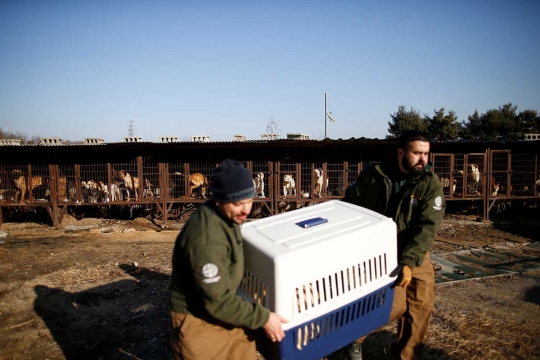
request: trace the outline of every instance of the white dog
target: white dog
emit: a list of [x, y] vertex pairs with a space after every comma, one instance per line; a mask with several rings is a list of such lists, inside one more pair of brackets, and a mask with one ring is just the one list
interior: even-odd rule
[[264, 191], [265, 187], [264, 182], [264, 174], [260, 171], [254, 179], [253, 177], [253, 181], [255, 192], [255, 197], [265, 197]]
[[323, 177], [323, 170], [319, 168], [318, 168], [314, 170], [315, 174], [315, 180], [314, 196], [317, 197], [322, 198], [322, 193], [327, 191], [328, 185], [328, 180], [327, 178], [325, 183]]
[[285, 196], [290, 195], [292, 196], [294, 192], [294, 196], [296, 196], [296, 188], [295, 181], [293, 178], [291, 174], [285, 174], [283, 180], [283, 195]]
[[469, 164], [468, 167], [467, 179], [468, 183], [467, 184], [468, 192], [471, 194], [478, 194], [478, 187], [481, 176], [481, 174], [477, 165], [473, 164]]

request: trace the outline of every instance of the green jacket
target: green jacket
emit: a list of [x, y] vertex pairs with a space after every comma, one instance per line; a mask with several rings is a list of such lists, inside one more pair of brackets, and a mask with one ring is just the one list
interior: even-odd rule
[[255, 329], [264, 326], [269, 319], [270, 311], [259, 304], [244, 301], [237, 293], [237, 289], [243, 277], [244, 265], [243, 240], [241, 236], [240, 226], [228, 221], [219, 214], [213, 201], [208, 201], [195, 212], [182, 229], [176, 240], [172, 261], [173, 267], [170, 286], [170, 306], [172, 311], [190, 314], [208, 321], [224, 325], [229, 324], [234, 326]]
[[[400, 197], [397, 201], [397, 209], [393, 217], [397, 226], [398, 236], [398, 263], [410, 266], [412, 270], [421, 264], [435, 237], [444, 215], [445, 201], [443, 190], [440, 181], [428, 165], [423, 173], [410, 179], [403, 185], [403, 189], [399, 193]], [[363, 170], [355, 181], [347, 188], [344, 201], [370, 209], [384, 215], [388, 211], [388, 207], [392, 193], [393, 181], [388, 177], [390, 166], [397, 166], [397, 156], [392, 156], [380, 164]]]

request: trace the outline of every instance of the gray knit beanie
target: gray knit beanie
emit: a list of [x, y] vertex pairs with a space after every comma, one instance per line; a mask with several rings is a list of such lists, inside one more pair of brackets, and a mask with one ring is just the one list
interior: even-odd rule
[[211, 190], [213, 194], [213, 199], [216, 200], [226, 202], [234, 202], [244, 200], [249, 198], [253, 198], [255, 194], [253, 182], [251, 175], [251, 171], [245, 168], [241, 162], [235, 160], [225, 159], [215, 170], [211, 177]]

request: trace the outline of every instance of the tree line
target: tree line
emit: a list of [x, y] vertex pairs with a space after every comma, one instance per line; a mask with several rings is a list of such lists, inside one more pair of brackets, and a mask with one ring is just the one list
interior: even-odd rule
[[[41, 136], [30, 136], [27, 134], [19, 131], [13, 132], [4, 130], [0, 127], [0, 139], [17, 139], [21, 140], [22, 144], [32, 145], [33, 144], [40, 144]], [[72, 141], [63, 139], [62, 142], [64, 144], [83, 144], [85, 141]]]
[[434, 115], [425, 114], [421, 115], [419, 110], [412, 107], [408, 110], [403, 106], [399, 106], [398, 111], [390, 115], [391, 119], [388, 123], [389, 127], [387, 138], [398, 137], [407, 130], [417, 129], [425, 132], [429, 138], [435, 141], [468, 140], [497, 141], [514, 141], [524, 139], [524, 134], [540, 134], [540, 117], [537, 110], [526, 110], [518, 112], [517, 107], [509, 103], [496, 109], [492, 109], [480, 114], [477, 110], [465, 121], [459, 122], [454, 111], [446, 112], [444, 108], [434, 111]]
[[[425, 114], [421, 115], [419, 110], [412, 107], [408, 110], [402, 105], [398, 107], [398, 111], [390, 115], [391, 119], [388, 123], [389, 127], [387, 138], [394, 138], [398, 137], [407, 130], [417, 129], [425, 132], [429, 138], [435, 141], [467, 140], [500, 141], [511, 141], [522, 140], [525, 134], [540, 134], [540, 117], [537, 110], [525, 110], [518, 112], [517, 106], [508, 103], [496, 109], [492, 109], [480, 114], [477, 110], [465, 121], [459, 122], [456, 113], [452, 110], [447, 112], [443, 107], [434, 110], [434, 115]], [[40, 136], [33, 136], [29, 137], [26, 133], [5, 131], [0, 128], [0, 139], [21, 139], [23, 144], [40, 144]], [[272, 119], [267, 124], [266, 129], [267, 133], [280, 133], [279, 120]], [[63, 144], [80, 144], [84, 141], [77, 141], [63, 140]], [[190, 141], [186, 136], [185, 141]]]

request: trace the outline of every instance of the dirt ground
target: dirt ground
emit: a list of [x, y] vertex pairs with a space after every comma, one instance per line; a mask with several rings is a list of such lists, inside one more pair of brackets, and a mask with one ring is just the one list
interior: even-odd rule
[[[127, 221], [86, 218], [57, 230], [35, 223], [3, 223], [0, 234], [0, 359], [169, 359], [167, 294], [173, 244], [181, 224], [174, 223], [165, 228], [143, 218]], [[525, 272], [437, 285], [435, 309], [423, 359], [540, 359], [540, 269]], [[434, 255], [465, 249], [476, 249], [503, 242], [523, 245], [540, 241], [539, 211], [535, 210], [530, 217], [503, 218], [492, 221], [479, 221], [475, 216], [447, 215], [431, 250]], [[365, 359], [383, 359], [395, 334], [395, 325], [391, 324], [382, 331], [369, 335], [363, 348]], [[344, 355], [336, 354], [328, 359], [345, 359]], [[540, 255], [528, 253], [529, 258]]]

